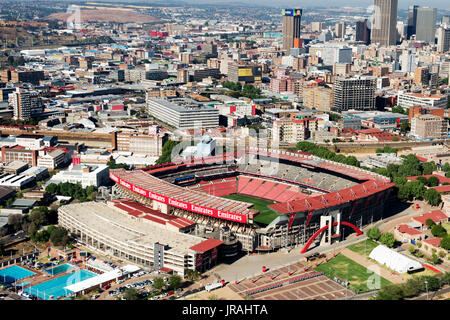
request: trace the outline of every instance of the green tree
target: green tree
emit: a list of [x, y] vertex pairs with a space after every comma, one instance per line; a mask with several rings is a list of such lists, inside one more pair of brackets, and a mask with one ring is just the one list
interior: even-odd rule
[[447, 236], [447, 232], [445, 228], [440, 224], [436, 225], [434, 225], [431, 229], [431, 233], [436, 237], [442, 238]]
[[173, 275], [169, 277], [168, 281], [170, 288], [174, 290], [180, 287], [182, 278], [178, 275]]
[[380, 238], [380, 242], [390, 248], [392, 248], [393, 247], [395, 243], [395, 239], [393, 234], [388, 232], [387, 233], [383, 233]]
[[443, 165], [442, 170], [445, 172], [449, 172], [450, 170], [450, 164], [447, 162]]
[[53, 183], [49, 184], [45, 189], [45, 191], [51, 194], [55, 194], [59, 193], [59, 188], [57, 184]]
[[372, 227], [372, 228], [368, 230], [367, 235], [370, 239], [374, 240], [378, 240], [379, 239], [381, 235], [380, 230], [376, 227]]
[[404, 293], [401, 287], [397, 285], [388, 285], [377, 292], [376, 299], [377, 300], [399, 300], [404, 297]]
[[433, 176], [432, 176], [430, 177], [429, 177], [426, 185], [429, 187], [434, 187], [439, 185], [439, 179], [437, 177]]
[[426, 219], [425, 223], [430, 230], [433, 226], [434, 226], [436, 225], [434, 221], [431, 219]]
[[59, 227], [55, 227], [54, 229], [50, 230], [50, 235], [49, 240], [55, 245], [65, 245], [67, 244], [69, 239], [67, 231], [63, 228]]
[[138, 290], [136, 288], [130, 287], [132, 288], [127, 288], [124, 292], [124, 298], [127, 300], [138, 300]]
[[440, 243], [440, 247], [447, 250], [450, 250], [450, 235], [448, 235], [442, 238]]
[[158, 164], [170, 163], [172, 160], [172, 151], [175, 146], [179, 144], [180, 143], [176, 141], [168, 140], [164, 145], [162, 149], [162, 153], [155, 163]]
[[434, 189], [429, 189], [424, 193], [423, 197], [427, 202], [429, 204], [433, 206], [435, 206], [439, 205], [442, 201], [441, 194], [440, 196], [439, 192]]
[[400, 129], [402, 133], [405, 133], [410, 131], [410, 125], [406, 120], [404, 123], [403, 121], [400, 125]]
[[416, 250], [416, 249], [414, 245], [410, 245], [408, 246], [408, 250], [412, 255]]
[[165, 284], [164, 280], [162, 278], [158, 277], [154, 279], [153, 278], [153, 283], [152, 285], [155, 289], [160, 290], [163, 288], [164, 288]]

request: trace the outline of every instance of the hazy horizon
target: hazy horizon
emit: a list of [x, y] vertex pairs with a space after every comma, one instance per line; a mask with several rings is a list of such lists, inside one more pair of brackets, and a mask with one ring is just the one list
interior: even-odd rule
[[[275, 0], [277, 1], [269, 0], [233, 0], [229, 1], [221, 0], [184, 0], [184, 2], [191, 3], [212, 4], [216, 3], [220, 4], [227, 3], [239, 4], [239, 3], [248, 5], [253, 4], [274, 7], [288, 6], [305, 8], [310, 7], [321, 7], [321, 5], [317, 5], [314, 1], [308, 0]], [[399, 9], [405, 9], [411, 5], [415, 5], [433, 7], [440, 9], [446, 9], [450, 10], [450, 4], [449, 0], [399, 0]], [[331, 5], [326, 7], [343, 7], [347, 6], [358, 7], [366, 7], [372, 5], [374, 1], [372, 0], [334, 0]]]

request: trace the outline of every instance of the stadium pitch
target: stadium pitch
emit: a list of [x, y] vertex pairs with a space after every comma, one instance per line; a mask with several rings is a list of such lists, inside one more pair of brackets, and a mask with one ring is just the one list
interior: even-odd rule
[[252, 209], [258, 210], [260, 213], [254, 218], [254, 222], [266, 225], [270, 224], [273, 220], [280, 215], [267, 206], [274, 203], [274, 202], [245, 195], [237, 194], [232, 194], [222, 197], [229, 199], [253, 204]]

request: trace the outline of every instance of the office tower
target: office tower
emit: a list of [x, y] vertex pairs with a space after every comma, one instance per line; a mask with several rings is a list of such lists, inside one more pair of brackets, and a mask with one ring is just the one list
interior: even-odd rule
[[375, 101], [376, 77], [358, 77], [345, 79], [339, 78], [335, 80], [333, 91], [334, 98], [333, 101], [333, 110], [339, 112], [352, 109], [357, 110], [375, 110]]
[[301, 25], [302, 9], [282, 9], [283, 21], [283, 51], [289, 52], [290, 48], [297, 48], [301, 47]]
[[441, 22], [443, 25], [447, 25], [450, 26], [450, 16], [448, 15], [444, 16], [443, 15]]
[[450, 26], [449, 24], [447, 28], [445, 25], [438, 29], [438, 52], [445, 53], [443, 52], [448, 52], [450, 49]]
[[409, 40], [413, 34], [416, 34], [417, 13], [417, 8], [420, 6], [414, 5], [409, 7], [408, 17], [407, 34], [407, 39]]
[[382, 46], [396, 45], [397, 32], [396, 28], [397, 24], [397, 18], [398, 0], [374, 0], [374, 18], [372, 22], [372, 30], [371, 39], [372, 43], [378, 43]]
[[403, 53], [400, 59], [401, 65], [401, 71], [410, 73], [414, 72], [417, 61], [416, 55], [408, 51]]
[[427, 85], [429, 81], [430, 73], [429, 69], [426, 67], [417, 67], [414, 72], [414, 83], [418, 85]]
[[29, 120], [31, 117], [31, 101], [29, 92], [20, 88], [16, 88], [16, 91], [9, 95], [9, 103], [13, 108], [14, 115], [14, 119], [19, 120]]
[[337, 23], [335, 26], [335, 34], [337, 38], [345, 38], [345, 30], [346, 26], [344, 21]]
[[361, 41], [365, 43], [366, 44], [370, 44], [370, 30], [368, 27], [368, 21], [367, 19], [363, 19], [356, 22], [356, 41]]
[[324, 29], [326, 28], [326, 24], [323, 22], [312, 22], [311, 25], [311, 31], [314, 32], [320, 32]]
[[416, 36], [416, 40], [423, 41], [433, 44], [435, 43], [435, 33], [436, 23], [437, 9], [428, 7], [419, 7], [417, 10], [417, 17]]
[[403, 21], [398, 21], [397, 24], [397, 42], [399, 42], [405, 38], [405, 26]]

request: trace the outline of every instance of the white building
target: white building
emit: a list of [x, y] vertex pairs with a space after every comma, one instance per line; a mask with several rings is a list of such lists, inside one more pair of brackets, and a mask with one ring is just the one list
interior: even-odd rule
[[55, 175], [48, 181], [46, 185], [53, 183], [57, 184], [65, 182], [74, 183], [81, 183], [83, 188], [90, 186], [98, 187], [105, 184], [109, 179], [109, 167], [106, 165], [84, 165], [71, 165], [68, 171], [63, 171], [59, 172]]
[[430, 106], [442, 108], [447, 108], [447, 96], [438, 94], [429, 95], [425, 95], [416, 93], [407, 93], [399, 92], [398, 96], [397, 105], [398, 105], [404, 108], [408, 108], [419, 105], [422, 106]]
[[370, 252], [369, 258], [370, 258], [380, 263], [385, 265], [389, 268], [399, 273], [404, 273], [413, 271], [423, 269], [422, 264], [403, 255], [383, 245], [379, 245]]

